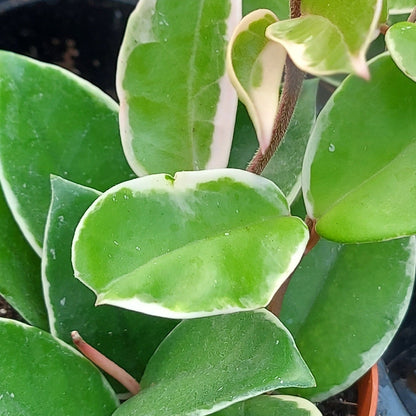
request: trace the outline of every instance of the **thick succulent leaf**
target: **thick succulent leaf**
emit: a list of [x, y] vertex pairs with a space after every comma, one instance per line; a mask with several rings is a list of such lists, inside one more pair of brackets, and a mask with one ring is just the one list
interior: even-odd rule
[[[51, 181], [52, 187], [52, 199], [45, 232], [44, 251], [42, 262], [42, 271], [50, 323], [51, 333], [68, 343], [72, 344], [70, 333], [74, 329], [78, 330], [89, 343], [95, 346], [105, 355], [125, 369], [137, 379], [141, 377], [147, 362], [159, 344], [177, 323], [176, 321], [157, 318], [110, 306], [94, 307], [95, 296], [87, 287], [74, 278], [71, 262], [71, 243], [76, 226], [85, 211], [98, 196], [99, 192], [70, 182], [58, 177], [53, 177]], [[121, 386], [115, 385], [118, 391], [126, 391]]]
[[[302, 15], [318, 15], [326, 18], [332, 22], [339, 30], [349, 51], [351, 58], [351, 63], [356, 73], [364, 78], [368, 78], [368, 69], [365, 60], [365, 53], [376, 32], [383, 6], [383, 0], [359, 0], [352, 2], [346, 2], [343, 0], [302, 0]], [[329, 55], [333, 53], [332, 49], [326, 49]]]
[[387, 0], [389, 14], [401, 14], [410, 13], [412, 10], [416, 5], [416, 1], [414, 0]]
[[289, 0], [242, 0], [242, 7], [244, 16], [255, 10], [260, 9], [269, 9], [277, 15], [279, 19], [288, 19], [290, 15]]
[[397, 65], [403, 72], [405, 74], [414, 81], [416, 81], [416, 24], [408, 22], [400, 22], [393, 25], [387, 32], [385, 38], [387, 47], [393, 59]]
[[[307, 144], [315, 119], [316, 96], [318, 83], [317, 79], [305, 80], [303, 86], [287, 131], [280, 145], [270, 161], [262, 173], [263, 176], [273, 181], [283, 191], [290, 204], [300, 190], [300, 179], [302, 162]], [[236, 125], [229, 167], [245, 169], [257, 148], [256, 139], [256, 135], [249, 117], [244, 107], [240, 105], [237, 112]]]
[[42, 290], [40, 271], [40, 262], [39, 258], [29, 245], [23, 236], [12, 215], [8, 207], [0, 187], [0, 293], [27, 321], [33, 325], [43, 329], [48, 329], [48, 323]]
[[143, 391], [123, 404], [114, 414], [118, 416], [130, 415], [163, 416], [179, 415], [184, 416], [188, 415], [199, 416], [211, 414], [232, 404], [255, 396], [267, 391], [286, 386], [306, 387], [314, 384], [313, 378], [298, 352], [291, 336], [275, 316], [265, 310], [253, 311], [182, 321], [162, 343], [149, 362], [141, 383]]
[[265, 36], [265, 31], [268, 26], [278, 20], [273, 13], [265, 9], [255, 11], [244, 17], [235, 30], [228, 46], [227, 55], [227, 71], [240, 99], [246, 106], [255, 127], [261, 150], [265, 151], [270, 143], [278, 106], [280, 85], [286, 58], [286, 50], [279, 44], [268, 40]]
[[416, 203], [416, 171], [414, 162], [416, 157], [416, 84], [402, 73], [387, 54], [375, 59], [371, 64], [371, 82], [364, 81], [354, 76], [348, 77], [329, 101], [320, 114], [308, 144], [303, 167], [303, 189], [309, 216], [317, 219], [316, 229], [320, 235], [328, 239], [341, 242], [353, 242], [376, 241], [416, 234], [416, 218], [414, 214]]
[[295, 110], [287, 131], [281, 143], [264, 170], [262, 175], [276, 183], [285, 195], [290, 205], [301, 190], [301, 178], [302, 164], [307, 144], [311, 131], [316, 119], [316, 97], [319, 79], [312, 79], [304, 81], [301, 93], [295, 108]]
[[285, 47], [291, 58], [298, 67], [304, 71], [319, 76], [342, 72], [348, 73], [353, 71], [353, 67], [347, 46], [339, 29], [328, 19], [322, 16], [308, 15], [299, 18], [277, 22], [271, 25], [266, 32], [266, 36], [271, 40], [279, 43]]
[[414, 237], [378, 243], [351, 245], [343, 245], [323, 240], [303, 259], [293, 276], [285, 296], [280, 317], [293, 335], [301, 353], [315, 377], [317, 386], [310, 389], [296, 390], [296, 394], [309, 398], [313, 401], [319, 401], [338, 393], [352, 384], [366, 372], [379, 358], [390, 343], [402, 320], [409, 304], [414, 282], [416, 259], [416, 241]]
[[280, 190], [270, 181], [248, 172], [230, 169], [193, 172], [179, 172], [173, 177], [164, 174], [154, 175], [126, 182], [109, 190], [90, 207], [78, 226], [73, 242], [73, 262], [76, 276], [98, 294], [97, 302], [111, 304], [155, 315], [178, 318], [211, 315], [265, 306], [278, 288], [300, 260], [308, 238], [307, 228], [299, 218], [290, 217], [286, 200]]
[[263, 395], [241, 402], [237, 403], [213, 414], [217, 416], [283, 416], [322, 416], [322, 414], [314, 404], [302, 398], [293, 396], [281, 395]]
[[103, 93], [82, 79], [58, 67], [41, 63], [25, 57], [2, 51], [0, 57], [0, 178], [4, 193], [14, 215], [25, 236], [40, 256], [43, 236], [50, 198], [49, 174], [53, 173], [82, 184], [102, 190], [133, 176], [125, 160], [119, 140], [116, 103]]
[[141, 0], [130, 17], [121, 49], [117, 69], [117, 90], [120, 100], [120, 126], [123, 145], [126, 156], [133, 170], [138, 174], [167, 172], [173, 175], [176, 171], [226, 167], [231, 144], [237, 101], [236, 95], [225, 73], [226, 46], [233, 29], [241, 17], [241, 1], [227, 0], [176, 2], [169, 0]]
[[54, 338], [49, 334], [38, 329], [10, 320], [0, 318], [0, 335], [1, 341], [0, 368], [1, 377], [0, 386], [0, 411], [1, 415], [38, 416], [58, 414], [69, 416], [77, 416], [81, 414], [93, 416], [102, 416], [111, 415], [118, 403], [113, 391], [99, 371], [86, 359], [73, 349]]

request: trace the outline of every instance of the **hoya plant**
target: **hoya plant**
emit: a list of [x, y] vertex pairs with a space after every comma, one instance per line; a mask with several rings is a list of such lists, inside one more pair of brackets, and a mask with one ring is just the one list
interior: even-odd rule
[[[416, 32], [414, 0], [359, 0], [355, 1], [279, 0], [140, 0], [129, 20], [119, 55], [116, 79], [119, 104], [86, 81], [58, 67], [1, 50], [0, 55], [0, 211], [0, 292], [28, 323], [0, 318], [0, 415], [151, 415], [292, 416], [321, 415], [315, 404], [347, 388], [368, 371], [386, 349], [408, 308], [414, 280], [416, 261], [416, 167]], [[326, 103], [321, 98], [322, 85], [334, 92]]]

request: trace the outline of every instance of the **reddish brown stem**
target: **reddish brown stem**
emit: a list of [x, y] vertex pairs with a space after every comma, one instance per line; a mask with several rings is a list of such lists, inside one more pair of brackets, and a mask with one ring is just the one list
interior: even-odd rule
[[82, 338], [77, 331], [72, 331], [71, 335], [73, 342], [83, 355], [100, 368], [122, 384], [128, 391], [134, 395], [140, 391], [140, 384], [129, 374], [127, 372], [86, 342]]
[[407, 21], [413, 23], [415, 23], [416, 21], [416, 5], [409, 16]]
[[[287, 55], [285, 67], [285, 77], [282, 94], [274, 124], [271, 141], [264, 153], [258, 150], [249, 164], [246, 170], [257, 174], [261, 174], [275, 152], [282, 140], [287, 130], [297, 102], [301, 89], [304, 76], [304, 73], [295, 66], [289, 56]], [[300, 0], [290, 0], [291, 13], [291, 17], [294, 18], [301, 16]]]
[[[267, 307], [268, 310], [278, 317], [281, 311], [283, 300], [293, 274], [293, 272], [280, 287], [276, 293]], [[316, 233], [315, 227], [316, 221], [306, 217], [305, 222], [309, 229], [310, 236], [304, 252], [303, 256], [307, 255], [315, 246], [321, 237]]]
[[386, 35], [387, 32], [390, 27], [386, 24], [382, 24], [379, 28], [380, 32], [382, 35]]

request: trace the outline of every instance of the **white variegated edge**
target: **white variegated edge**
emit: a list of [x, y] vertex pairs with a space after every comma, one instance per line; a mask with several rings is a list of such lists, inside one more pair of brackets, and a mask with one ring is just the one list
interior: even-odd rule
[[[51, 201], [46, 222], [43, 244], [43, 252], [41, 258], [41, 275], [44, 299], [48, 317], [50, 332], [53, 336], [58, 337], [58, 332], [56, 326], [56, 317], [55, 312], [50, 295], [50, 282], [46, 272], [48, 265], [48, 257], [49, 253], [48, 240], [49, 233], [51, 226], [51, 212], [55, 195], [54, 187], [54, 183], [58, 181], [74, 184], [74, 183], [56, 175], [50, 175], [51, 189]], [[82, 185], [76, 184], [80, 188], [95, 192], [98, 198], [102, 193], [94, 189]]]
[[100, 376], [104, 389], [108, 391], [114, 401], [115, 406], [118, 407], [120, 403], [118, 398], [115, 392], [108, 381], [105, 377], [92, 362], [88, 359], [76, 349], [55, 336], [45, 331], [26, 324], [15, 320], [0, 317], [0, 323], [4, 322], [4, 323], [22, 327], [27, 330], [35, 332], [38, 331], [39, 335], [44, 334], [45, 336], [50, 338], [54, 341], [61, 347], [65, 350], [74, 355], [79, 357], [90, 365], [96, 372]]
[[308, 400], [301, 397], [285, 395], [271, 395], [267, 396], [271, 399], [274, 399], [283, 401], [294, 402], [297, 404], [297, 408], [300, 409], [305, 410], [309, 412], [310, 416], [322, 416], [322, 414], [319, 410], [313, 403]]
[[235, 39], [243, 32], [248, 31], [250, 25], [254, 22], [262, 19], [267, 15], [272, 16], [277, 23], [278, 19], [274, 13], [266, 9], [260, 9], [252, 12], [245, 16], [235, 30], [230, 40], [227, 50], [227, 56], [226, 63], [228, 75], [237, 92], [240, 99], [245, 105], [255, 128], [261, 151], [264, 152], [270, 143], [279, 101], [279, 90], [287, 53], [284, 47], [272, 41], [268, 42], [258, 57], [262, 63], [263, 73], [262, 72], [263, 81], [262, 86], [248, 91], [246, 91], [239, 81], [235, 73], [232, 60], [232, 52]]
[[[395, 25], [393, 25], [387, 32], [385, 36], [385, 40], [387, 48], [389, 51], [393, 60], [399, 68], [405, 75], [411, 79], [416, 82], [416, 75], [410, 74], [403, 62], [402, 54], [397, 51], [396, 46], [396, 42], [394, 38], [392, 38], [391, 31]], [[398, 22], [401, 23], [406, 23], [412, 27], [416, 31], [416, 23], [406, 22]]]
[[[91, 83], [83, 79], [69, 71], [55, 65], [44, 63], [28, 57], [23, 56], [10, 52], [4, 51], [0, 51], [0, 60], [3, 55], [13, 56], [24, 61], [34, 64], [40, 68], [47, 68], [55, 71], [59, 73], [64, 77], [79, 85], [82, 89], [94, 96], [97, 100], [115, 112], [118, 112], [118, 105], [113, 99]], [[2, 160], [0, 151], [0, 182], [4, 192], [6, 200], [15, 219], [26, 239], [40, 258], [42, 255], [42, 248], [37, 241], [31, 229], [30, 224], [21, 213], [21, 207], [18, 199], [4, 172]]]
[[[345, 381], [333, 387], [326, 392], [316, 394], [311, 396], [309, 400], [318, 402], [322, 401], [332, 396], [341, 392], [349, 387], [368, 371], [378, 360], [383, 354], [397, 330], [398, 329], [392, 329], [384, 334], [377, 344], [360, 355], [361, 359], [361, 366], [349, 374]], [[409, 255], [408, 262], [407, 260], [405, 273], [410, 282], [414, 283], [415, 279], [416, 265], [416, 236], [410, 236], [407, 248]], [[411, 298], [413, 290], [413, 284], [409, 284], [407, 293], [398, 313], [395, 325], [398, 328], [407, 311]]]
[[[220, 402], [208, 409], [200, 409], [186, 415], [187, 416], [204, 416], [212, 414], [230, 406], [236, 403], [244, 401], [260, 395], [270, 390], [263, 389], [255, 389], [244, 395], [238, 396], [229, 401]], [[296, 351], [300, 359], [304, 364], [305, 370], [308, 369], [311, 379], [314, 380], [312, 373], [309, 370], [306, 363], [303, 359], [296, 345], [293, 337], [286, 327], [282, 323], [278, 318], [266, 309], [258, 309], [250, 311], [256, 314], [262, 314], [266, 320], [274, 324], [278, 328], [285, 332], [290, 341], [292, 346]], [[162, 343], [169, 337], [174, 336], [175, 330], [187, 321], [180, 323], [170, 332]], [[319, 412], [318, 414], [313, 414], [310, 416], [321, 416]], [[282, 398], [287, 396], [278, 396]], [[300, 399], [306, 401], [306, 399]]]
[[[125, 37], [128, 41], [123, 40], [118, 57], [116, 79], [116, 89], [120, 102], [119, 122], [121, 139], [126, 159], [134, 172], [139, 176], [144, 176], [150, 174], [137, 159], [132, 145], [134, 134], [131, 128], [129, 118], [128, 93], [123, 87], [123, 82], [129, 57], [137, 44], [153, 43], [158, 41], [154, 35], [151, 23], [151, 17], [155, 12], [157, 0], [141, 0], [138, 4], [128, 20]], [[236, 93], [230, 82], [224, 69], [224, 74], [218, 81], [220, 88], [220, 96], [213, 121], [214, 127], [212, 142], [210, 147], [211, 155], [204, 168], [209, 169], [222, 168], [227, 166], [232, 143], [233, 133], [238, 102]], [[232, 31], [241, 18], [242, 9], [241, 0], [229, 0], [231, 8], [229, 17], [226, 21], [227, 27], [226, 40], [230, 39]]]
[[[188, 319], [213, 316], [223, 314], [230, 314], [238, 312], [254, 310], [265, 306], [270, 303], [274, 295], [281, 286], [296, 267], [301, 260], [309, 238], [308, 228], [304, 224], [304, 239], [298, 245], [292, 254], [291, 259], [287, 267], [277, 278], [275, 285], [269, 293], [268, 299], [261, 305], [254, 307], [238, 307], [231, 305], [225, 306], [219, 309], [215, 309], [207, 311], [200, 310], [191, 312], [181, 311], [175, 311], [163, 306], [159, 303], [145, 302], [136, 297], [128, 299], [114, 299], [106, 293], [105, 289], [99, 293], [91, 287], [97, 297], [96, 306], [105, 304], [119, 307], [155, 316], [173, 319]], [[123, 275], [110, 284], [109, 286], [117, 285], [117, 281], [123, 280]], [[264, 280], [269, 280], [276, 278], [269, 275]], [[299, 218], [293, 217], [293, 219], [303, 223]]]

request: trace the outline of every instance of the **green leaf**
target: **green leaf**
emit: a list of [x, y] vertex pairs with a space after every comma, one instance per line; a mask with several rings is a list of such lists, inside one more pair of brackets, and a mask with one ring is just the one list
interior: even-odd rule
[[401, 14], [410, 13], [412, 10], [416, 5], [416, 4], [415, 0], [387, 0], [389, 14]]
[[265, 38], [265, 31], [268, 26], [278, 20], [276, 16], [268, 10], [262, 9], [255, 11], [244, 17], [235, 30], [229, 44], [227, 54], [227, 71], [240, 99], [246, 106], [255, 127], [260, 147], [264, 153], [270, 143], [278, 106], [280, 85], [286, 58], [286, 50], [280, 45]]
[[369, 77], [365, 56], [366, 51], [376, 32], [382, 9], [382, 0], [360, 0], [353, 2], [346, 2], [342, 0], [304, 0], [302, 4], [302, 17], [286, 21], [277, 22], [269, 27], [266, 34], [270, 39], [280, 43], [287, 49], [288, 53], [297, 66], [303, 70], [318, 76], [342, 72], [354, 72], [365, 79]]
[[392, 57], [396, 64], [403, 72], [405, 74], [414, 81], [416, 81], [416, 24], [408, 22], [399, 22], [390, 27], [386, 34], [385, 39], [387, 47]]
[[113, 415], [121, 416], [133, 414], [137, 416], [205, 415], [213, 413], [237, 402], [280, 387], [295, 385], [301, 387], [313, 385], [313, 379], [298, 352], [291, 336], [275, 316], [265, 310], [253, 311], [182, 321], [162, 343], [149, 362], [141, 383], [142, 391], [122, 405]]
[[48, 323], [43, 296], [40, 272], [40, 263], [39, 258], [27, 243], [15, 221], [8, 207], [0, 187], [0, 268], [1, 272], [0, 281], [0, 293], [27, 321], [33, 325], [43, 329], [48, 329]]
[[0, 398], [0, 411], [2, 415], [25, 416], [40, 416], [58, 414], [69, 416], [77, 416], [81, 414], [92, 416], [110, 416], [117, 406], [118, 402], [113, 391], [99, 371], [86, 359], [70, 347], [54, 338], [47, 333], [19, 322], [0, 318], [0, 335], [1, 341], [0, 368], [1, 377]]
[[50, 198], [49, 174], [53, 173], [81, 184], [103, 190], [121, 181], [133, 177], [125, 160], [119, 140], [116, 103], [103, 93], [82, 79], [60, 68], [7, 52], [0, 51], [0, 178], [4, 193], [14, 215], [25, 236], [37, 253], [41, 256], [41, 247]]
[[279, 19], [288, 19], [290, 14], [289, 5], [289, 0], [243, 0], [242, 3], [243, 14], [244, 16], [255, 10], [260, 9], [269, 9], [277, 15]]
[[138, 174], [167, 172], [171, 174], [181, 170], [194, 170], [223, 167], [227, 165], [232, 136], [237, 99], [234, 91], [225, 73], [226, 45], [231, 33], [241, 16], [241, 7], [238, 2], [227, 0], [195, 1], [141, 0], [129, 20], [120, 53], [117, 70], [117, 89], [121, 104], [120, 117], [121, 135], [126, 156], [133, 170]]
[[353, 68], [347, 46], [339, 29], [327, 18], [320, 16], [311, 15], [294, 19], [278, 22], [270, 26], [266, 32], [266, 36], [271, 40], [282, 44], [286, 49], [291, 58], [298, 67], [304, 71], [319, 76], [332, 74], [342, 72], [348, 73], [353, 71]]
[[310, 402], [302, 398], [293, 396], [281, 395], [262, 395], [233, 405], [213, 414], [217, 416], [280, 416], [323, 416], [316, 406]]
[[307, 228], [299, 218], [290, 217], [286, 200], [280, 190], [270, 181], [245, 171], [223, 169], [194, 172], [179, 172], [173, 177], [162, 174], [145, 177], [121, 184], [104, 193], [89, 209], [78, 226], [73, 243], [73, 263], [76, 276], [98, 294], [97, 301], [151, 314], [175, 318], [202, 316], [264, 307], [301, 258], [308, 238]]
[[[76, 329], [90, 343], [136, 378], [140, 378], [147, 362], [159, 344], [177, 323], [176, 321], [157, 318], [109, 306], [94, 307], [94, 294], [84, 285], [74, 278], [71, 263], [71, 243], [76, 226], [85, 211], [100, 193], [92, 189], [75, 184], [58, 177], [51, 177], [52, 199], [45, 232], [44, 253], [42, 260], [42, 270], [50, 321], [51, 333], [72, 345], [71, 331]], [[123, 387], [116, 384], [117, 391], [126, 391]]]
[[308, 215], [317, 220], [316, 229], [319, 234], [328, 239], [341, 242], [355, 242], [376, 241], [416, 234], [416, 217], [413, 210], [416, 205], [416, 171], [414, 162], [416, 158], [416, 119], [415, 115], [416, 101], [416, 84], [400, 71], [389, 56], [385, 55], [375, 59], [371, 64], [371, 82], [366, 82], [354, 76], [348, 77], [320, 113], [306, 151], [303, 170], [303, 189]]
[[[307, 144], [315, 119], [316, 96], [318, 84], [318, 79], [312, 79], [304, 81], [301, 93], [297, 102], [293, 116], [291, 120], [287, 131], [282, 141], [277, 150], [263, 172], [262, 175], [276, 183], [286, 196], [290, 204], [300, 190], [300, 178], [302, 162]], [[245, 169], [257, 148], [256, 143], [256, 135], [249, 117], [244, 107], [240, 104], [237, 113], [235, 132], [229, 166], [234, 168]]]
[[352, 245], [343, 245], [323, 240], [303, 259], [293, 276], [284, 299], [281, 315], [282, 322], [286, 325], [293, 335], [301, 353], [315, 378], [317, 387], [308, 389], [296, 390], [295, 394], [309, 398], [313, 401], [321, 401], [347, 388], [362, 376], [381, 356], [391, 341], [401, 322], [408, 307], [414, 282], [416, 262], [416, 241], [414, 237], [379, 243]]
[[301, 93], [297, 102], [294, 113], [286, 133], [281, 143], [264, 170], [262, 175], [276, 183], [285, 195], [290, 205], [299, 192], [301, 187], [301, 177], [302, 163], [310, 134], [316, 118], [316, 97], [319, 79], [312, 79], [304, 81]]

